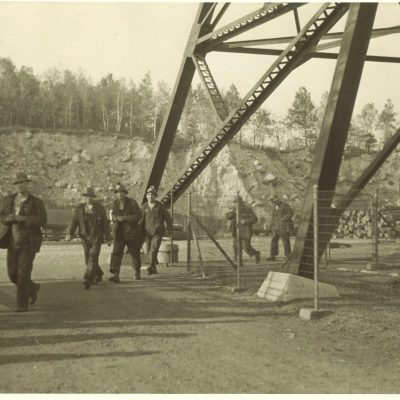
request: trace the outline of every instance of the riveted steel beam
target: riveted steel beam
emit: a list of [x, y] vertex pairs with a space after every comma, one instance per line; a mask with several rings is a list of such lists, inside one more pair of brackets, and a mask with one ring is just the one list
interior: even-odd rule
[[[237, 41], [224, 42], [224, 43], [217, 46], [212, 50], [217, 51], [221, 48], [234, 48], [238, 47], [240, 48], [250, 46], [274, 45], [279, 44], [286, 44], [293, 40], [295, 36], [289, 36], [285, 37], [267, 38], [260, 39], [256, 39]], [[374, 29], [371, 34], [371, 38], [375, 38], [395, 34], [400, 33], [400, 25], [390, 27]], [[334, 32], [322, 36], [321, 41], [327, 40], [340, 39], [343, 37], [343, 32]]]
[[318, 250], [319, 250], [320, 257], [325, 250], [331, 238], [334, 231], [338, 225], [340, 218], [345, 210], [347, 209], [352, 202], [362, 191], [383, 164], [400, 143], [400, 130], [399, 128], [393, 136], [388, 140], [380, 152], [375, 157], [346, 193], [337, 203], [335, 208], [330, 208], [331, 213], [331, 217], [325, 231]]
[[221, 127], [219, 127], [214, 137], [201, 152], [181, 174], [177, 181], [162, 197], [162, 201], [168, 208], [171, 195], [175, 202], [203, 170], [216, 156], [223, 147], [227, 144], [254, 113], [292, 71], [306, 59], [308, 53], [318, 42], [321, 36], [331, 29], [346, 12], [349, 6], [346, 2], [336, 4], [325, 4], [321, 6], [286, 49], [280, 55], [239, 105], [226, 119]]
[[224, 41], [243, 33], [255, 27], [265, 23], [283, 15], [305, 4], [306, 3], [268, 3], [268, 5], [239, 19], [201, 37], [198, 42], [198, 47], [205, 51], [210, 51], [211, 49]]
[[159, 187], [165, 168], [176, 132], [195, 71], [195, 67], [192, 57], [194, 51], [199, 37], [207, 33], [211, 30], [211, 26], [205, 22], [211, 17], [210, 11], [213, 7], [213, 3], [202, 3], [199, 7], [185, 50], [180, 68], [172, 93], [171, 99], [168, 105], [153, 151], [147, 176], [143, 185], [140, 199], [144, 203], [146, 189], [151, 185]]
[[[218, 48], [214, 50], [219, 52], [234, 53], [250, 54], [259, 55], [277, 55], [281, 54], [282, 50], [274, 49], [248, 48], [245, 47], [241, 48], [229, 48], [226, 43], [218, 47]], [[372, 55], [368, 55], [365, 57], [365, 61], [372, 62], [395, 63], [400, 63], [400, 57], [380, 56]], [[331, 59], [333, 60], [338, 58], [339, 53], [329, 53], [315, 52], [313, 51], [308, 53], [307, 59], [313, 58], [322, 59]]]
[[[289, 265], [289, 272], [309, 278], [313, 278], [313, 230], [312, 226], [313, 208], [313, 186], [318, 184], [319, 198], [318, 208], [328, 209], [331, 205], [341, 163], [351, 118], [367, 51], [377, 7], [377, 3], [351, 3], [349, 11], [345, 31], [328, 99], [325, 116], [322, 125], [320, 134], [316, 146], [314, 159], [302, 212], [301, 219], [297, 234], [293, 253]], [[319, 215], [319, 229], [322, 238], [326, 232], [330, 216]]]

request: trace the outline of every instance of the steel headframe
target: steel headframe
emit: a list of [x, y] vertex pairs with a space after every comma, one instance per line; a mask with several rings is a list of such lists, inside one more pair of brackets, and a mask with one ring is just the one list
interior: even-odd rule
[[[220, 124], [210, 141], [180, 174], [177, 180], [163, 195], [161, 199], [165, 206], [170, 207], [172, 196], [174, 203], [235, 135], [254, 113], [292, 71], [313, 57], [338, 59], [332, 84], [326, 113], [318, 142], [310, 180], [310, 187], [316, 183], [321, 190], [334, 190], [336, 183], [351, 116], [363, 66], [365, 60], [384, 62], [400, 62], [400, 57], [366, 56], [369, 39], [400, 32], [400, 26], [372, 30], [377, 3], [324, 3], [304, 26], [300, 25], [297, 9], [307, 3], [267, 3], [258, 10], [215, 30], [230, 3], [223, 4], [217, 13], [218, 3], [202, 3], [199, 7], [184, 53], [169, 105], [159, 132], [151, 160], [151, 164], [142, 191], [141, 200], [145, 201], [145, 189], [151, 185], [159, 187], [194, 74], [197, 70]], [[234, 110], [228, 111], [205, 57], [211, 51], [277, 55], [275, 61]], [[309, 243], [310, 238], [312, 203], [309, 190], [306, 195], [301, 222], [289, 268], [291, 272], [310, 277], [314, 274], [307, 266]], [[297, 35], [293, 37], [286, 37], [234, 42], [227, 40], [284, 15], [293, 11]], [[350, 8], [345, 31], [330, 33], [331, 29]], [[251, 48], [253, 46], [278, 43], [287, 45], [284, 50]], [[340, 46], [339, 53], [324, 53], [320, 51]], [[330, 43], [319, 45], [320, 40], [330, 40]], [[328, 198], [320, 200], [325, 204], [333, 200]]]

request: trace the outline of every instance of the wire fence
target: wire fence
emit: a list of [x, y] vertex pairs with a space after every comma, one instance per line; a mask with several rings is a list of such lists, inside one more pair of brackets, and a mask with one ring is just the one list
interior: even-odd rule
[[[273, 238], [271, 224], [274, 206], [269, 199], [261, 203], [245, 197], [241, 200], [241, 207], [237, 207], [239, 192], [216, 196], [206, 196], [190, 193], [180, 199], [179, 209], [186, 212], [174, 213], [174, 225], [180, 227], [181, 231], [179, 238], [180, 261], [186, 265], [188, 270], [193, 270], [204, 276], [210, 273], [221, 265], [230, 266], [233, 279], [240, 285], [240, 273], [257, 264], [271, 266], [268, 260], [271, 256]], [[396, 197], [381, 199], [378, 190], [374, 194], [357, 192], [342, 194], [330, 191], [317, 191], [318, 215], [318, 258], [320, 267], [348, 267], [374, 269], [390, 267], [396, 265], [400, 233], [400, 208]], [[303, 263], [308, 264], [310, 269], [314, 269], [314, 222], [311, 218], [308, 232], [300, 232], [299, 227], [304, 204], [297, 200], [283, 199], [293, 211], [293, 226], [289, 234], [289, 240], [292, 250], [295, 240], [305, 240]], [[284, 262], [286, 258], [284, 244], [280, 239], [275, 260]], [[241, 224], [241, 220], [251, 219], [254, 214], [253, 222], [244, 228], [237, 229]]]

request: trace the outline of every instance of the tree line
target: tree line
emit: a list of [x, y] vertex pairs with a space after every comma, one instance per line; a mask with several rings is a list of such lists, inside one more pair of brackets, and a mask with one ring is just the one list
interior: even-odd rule
[[[96, 131], [105, 134], [122, 134], [154, 142], [170, 99], [170, 90], [166, 83], [161, 81], [154, 87], [150, 71], [139, 82], [123, 79], [115, 79], [112, 74], [105, 75], [96, 85], [83, 71], [75, 73], [67, 69], [62, 71], [56, 68], [49, 69], [40, 77], [36, 76], [30, 67], [23, 66], [18, 69], [9, 58], [0, 58], [0, 127], [20, 126], [48, 130], [61, 130]], [[243, 145], [255, 148], [265, 148], [270, 147], [282, 150], [313, 147], [322, 124], [328, 93], [323, 94], [318, 104], [314, 102], [309, 91], [304, 87], [300, 87], [295, 94], [293, 101], [283, 117], [274, 116], [264, 105], [257, 111], [241, 130], [235, 139]], [[394, 133], [398, 126], [397, 114], [390, 98], [380, 112], [372, 102], [365, 104], [360, 113], [353, 116], [346, 150], [371, 152], [376, 150]], [[177, 132], [177, 137], [194, 145], [210, 139], [215, 132], [219, 123], [202, 86], [198, 85], [190, 90]], [[222, 96], [229, 110], [234, 110], [243, 100], [233, 83], [228, 89], [222, 91]]]

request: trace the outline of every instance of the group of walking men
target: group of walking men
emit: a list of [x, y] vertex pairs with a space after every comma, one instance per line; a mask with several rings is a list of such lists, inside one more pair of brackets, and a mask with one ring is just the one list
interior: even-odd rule
[[[141, 279], [140, 271], [141, 265], [140, 249], [143, 247], [149, 259], [148, 274], [157, 274], [157, 255], [166, 226], [167, 230], [172, 230], [172, 220], [170, 215], [161, 203], [156, 200], [157, 192], [153, 186], [149, 187], [146, 193], [147, 201], [141, 208], [135, 200], [127, 196], [128, 192], [122, 184], [118, 184], [114, 191], [116, 197], [113, 203], [111, 214], [113, 235], [111, 235], [109, 222], [105, 208], [96, 200], [96, 195], [91, 186], [82, 194], [84, 201], [76, 207], [65, 239], [71, 240], [77, 231], [83, 245], [86, 268], [84, 276], [84, 286], [87, 290], [93, 285], [101, 281], [104, 274], [99, 265], [99, 257], [102, 243], [113, 244], [110, 265], [110, 271], [113, 275], [108, 279], [116, 283], [120, 282], [119, 274], [125, 247], [132, 256], [135, 272], [134, 279]], [[29, 306], [36, 303], [41, 284], [32, 282], [31, 276], [34, 259], [42, 244], [42, 235], [41, 228], [47, 224], [47, 214], [42, 200], [29, 192], [29, 185], [31, 181], [25, 173], [19, 172], [13, 182], [17, 192], [2, 199], [0, 206], [0, 248], [7, 248], [7, 267], [9, 278], [17, 287], [17, 303], [16, 312], [27, 312]]]
[[[172, 220], [170, 214], [160, 202], [156, 200], [157, 194], [156, 189], [151, 185], [146, 191], [146, 201], [141, 208], [135, 200], [127, 196], [128, 191], [120, 182], [114, 189], [115, 196], [110, 217], [113, 231], [111, 236], [109, 221], [105, 208], [97, 201], [94, 189], [89, 186], [82, 195], [85, 200], [76, 207], [65, 239], [70, 240], [77, 234], [83, 245], [86, 268], [84, 276], [84, 287], [87, 289], [101, 281], [104, 274], [99, 264], [99, 259], [102, 243], [113, 244], [110, 262], [111, 282], [120, 283], [119, 277], [125, 246], [132, 257], [135, 272], [134, 279], [141, 279], [141, 251], [142, 246], [149, 259], [148, 275], [157, 274], [157, 255], [165, 229], [172, 230]], [[47, 224], [47, 214], [42, 200], [29, 192], [28, 186], [31, 181], [25, 173], [18, 172], [13, 183], [17, 189], [15, 193], [3, 199], [0, 206], [0, 248], [7, 248], [7, 267], [9, 278], [17, 287], [17, 312], [26, 312], [29, 304], [35, 304], [41, 286], [30, 279], [36, 253], [40, 250], [42, 239], [41, 228]], [[282, 240], [286, 258], [291, 254], [290, 236], [293, 226], [292, 218], [293, 212], [289, 205], [274, 195], [271, 199], [273, 210], [271, 224], [272, 236], [269, 260], [274, 260], [278, 252], [278, 239]], [[239, 231], [241, 246], [249, 256], [254, 256], [257, 264], [260, 260], [260, 252], [251, 246], [252, 228], [257, 219], [253, 210], [238, 196], [234, 208], [226, 214], [226, 218], [231, 221], [230, 228], [234, 239]], [[238, 251], [236, 239], [233, 244], [236, 257]], [[235, 225], [238, 218], [239, 226]], [[237, 210], [240, 218], [236, 217]]]
[[[255, 257], [255, 262], [260, 263], [260, 252], [253, 247], [251, 243], [251, 239], [253, 232], [253, 226], [258, 220], [256, 215], [251, 207], [244, 202], [239, 195], [234, 201], [232, 209], [226, 213], [226, 217], [230, 222], [230, 228], [233, 238], [233, 247], [235, 259], [237, 261], [238, 253], [238, 243], [241, 247], [250, 257]], [[290, 235], [294, 232], [293, 219], [293, 210], [287, 203], [283, 201], [275, 194], [270, 198], [273, 207], [270, 225], [272, 235], [270, 249], [270, 256], [266, 259], [269, 261], [275, 261], [279, 251], [279, 239], [281, 239], [283, 244], [285, 257], [289, 258], [291, 254], [291, 250]], [[236, 239], [239, 232], [239, 241]]]
[[157, 274], [157, 255], [165, 229], [172, 231], [172, 220], [170, 214], [160, 202], [156, 200], [157, 193], [154, 186], [150, 186], [146, 193], [147, 200], [141, 208], [134, 199], [127, 196], [128, 192], [124, 185], [118, 183], [114, 191], [116, 197], [113, 203], [110, 218], [113, 223], [112, 227], [113, 231], [111, 236], [107, 215], [103, 206], [94, 200], [96, 196], [93, 189], [89, 187], [83, 195], [85, 201], [77, 206], [68, 229], [67, 240], [71, 240], [77, 230], [84, 249], [86, 268], [84, 279], [84, 285], [86, 289], [102, 280], [104, 274], [99, 265], [99, 256], [102, 243], [106, 243], [110, 246], [112, 236], [113, 244], [110, 262], [110, 271], [112, 275], [109, 280], [116, 283], [120, 282], [120, 271], [125, 248], [132, 257], [135, 272], [134, 277], [137, 281], [141, 279], [141, 258], [140, 251], [142, 246], [149, 259], [149, 266], [147, 270], [149, 275]]

